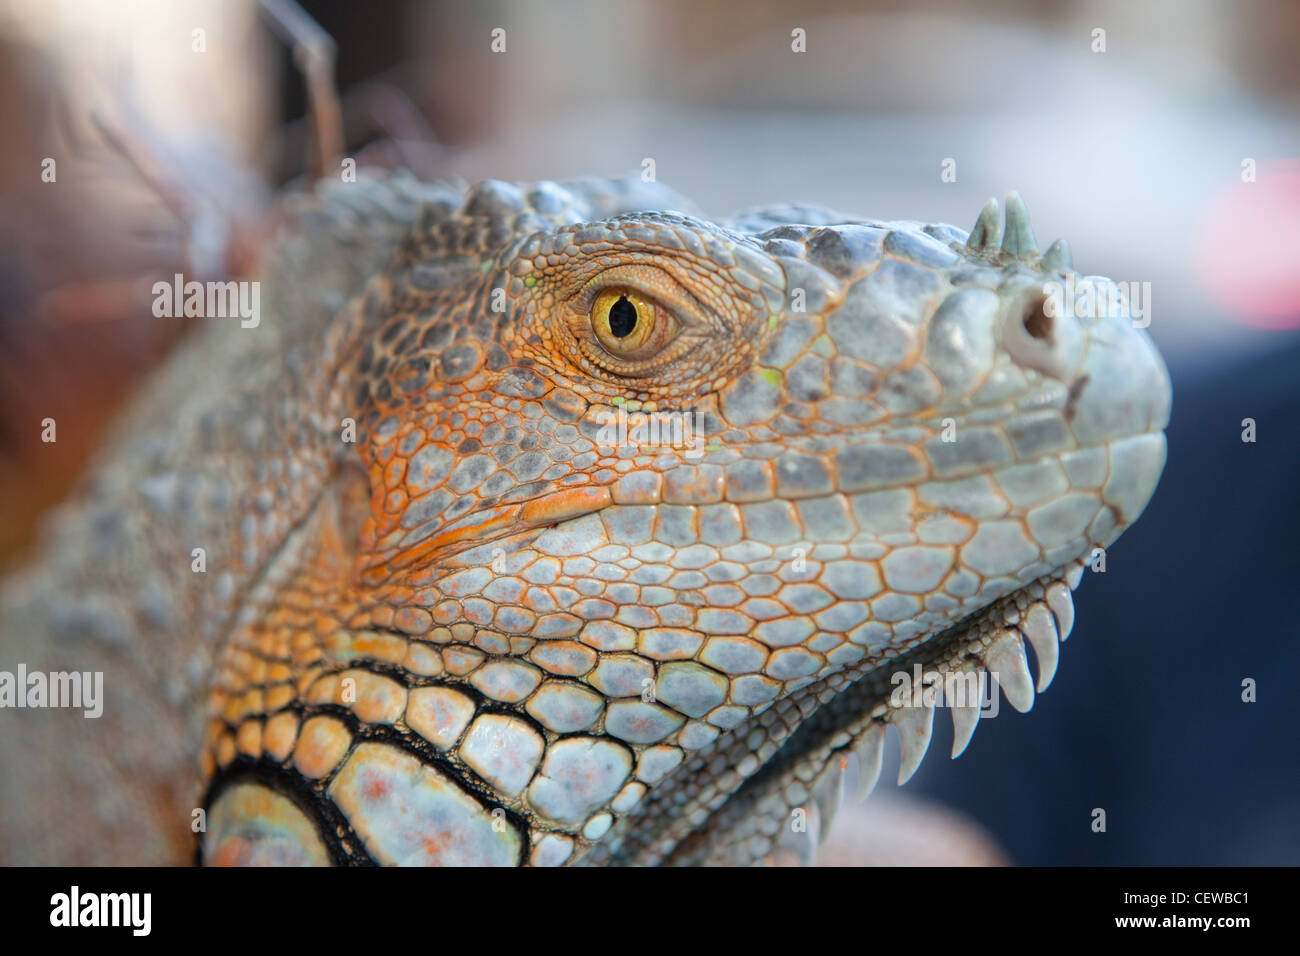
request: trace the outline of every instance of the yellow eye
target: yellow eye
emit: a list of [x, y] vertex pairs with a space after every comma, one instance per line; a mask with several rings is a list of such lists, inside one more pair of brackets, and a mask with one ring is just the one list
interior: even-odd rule
[[677, 323], [670, 313], [656, 306], [654, 302], [632, 290], [624, 288], [611, 288], [600, 293], [592, 307], [590, 318], [593, 330], [601, 346], [618, 359], [635, 360], [651, 357], [673, 338], [677, 330]]

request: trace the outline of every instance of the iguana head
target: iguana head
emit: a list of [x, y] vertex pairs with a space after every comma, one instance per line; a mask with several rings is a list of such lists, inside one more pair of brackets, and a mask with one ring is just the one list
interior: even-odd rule
[[[949, 226], [859, 219], [804, 206], [767, 208], [715, 223], [680, 212], [686, 201], [650, 183], [591, 181], [564, 185], [485, 182], [462, 196], [437, 186], [390, 266], [349, 307], [330, 414], [342, 423], [337, 482], [266, 615], [235, 632], [217, 683], [206, 768], [214, 777], [205, 859], [229, 862], [507, 863], [757, 861], [780, 851], [792, 809], [824, 813], [844, 756], [855, 746], [870, 777], [887, 723], [898, 726], [907, 776], [925, 754], [935, 701], [917, 692], [900, 703], [890, 676], [924, 664], [927, 685], [949, 674], [995, 672], [1010, 702], [1023, 711], [1034, 699], [1023, 640], [1034, 646], [1040, 691], [1052, 678], [1083, 562], [1139, 516], [1163, 469], [1170, 389], [1164, 364], [1108, 279], [1078, 277], [1062, 242], [1039, 255], [1019, 197], [986, 207], [971, 235]], [[952, 710], [963, 747], [979, 703]]]

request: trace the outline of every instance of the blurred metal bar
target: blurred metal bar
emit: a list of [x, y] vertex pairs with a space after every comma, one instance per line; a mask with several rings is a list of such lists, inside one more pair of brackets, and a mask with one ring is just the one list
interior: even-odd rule
[[336, 43], [294, 0], [258, 0], [273, 31], [293, 52], [294, 62], [305, 78], [316, 149], [312, 170], [313, 179], [321, 178], [343, 152], [342, 112], [334, 82]]

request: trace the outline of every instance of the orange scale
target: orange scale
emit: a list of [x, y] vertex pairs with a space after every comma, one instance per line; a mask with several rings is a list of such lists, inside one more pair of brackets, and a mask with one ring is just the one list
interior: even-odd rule
[[244, 703], [243, 694], [230, 698], [221, 711], [221, 715], [228, 723], [233, 724], [237, 723], [245, 717], [247, 713]]
[[252, 682], [260, 684], [265, 682], [268, 666], [265, 658], [254, 658], [250, 669], [247, 673], [248, 679]]
[[286, 707], [294, 700], [295, 692], [291, 684], [286, 682], [274, 685], [265, 691], [265, 701], [267, 711], [272, 711]]
[[405, 633], [413, 635], [421, 635], [427, 633], [433, 626], [433, 616], [425, 609], [418, 607], [402, 607], [397, 612], [394, 619], [395, 626]]
[[327, 636], [322, 642], [322, 646], [326, 653], [335, 658], [346, 660], [351, 658], [353, 654], [353, 638], [351, 632], [340, 630]]
[[231, 670], [235, 673], [244, 676], [248, 674], [256, 658], [246, 650], [241, 648], [235, 648], [232, 652], [228, 663]]
[[253, 714], [262, 712], [264, 707], [264, 693], [260, 687], [254, 687], [248, 689], [241, 698], [245, 714]]
[[351, 735], [344, 724], [336, 718], [325, 716], [317, 716], [311, 718], [304, 724], [294, 751], [294, 764], [305, 777], [316, 779], [325, 776], [337, 766], [351, 745]]
[[352, 642], [352, 648], [356, 654], [380, 661], [399, 664], [406, 656], [408, 641], [395, 635], [368, 632], [355, 637]]
[[233, 761], [237, 753], [235, 738], [229, 731], [224, 731], [215, 748], [215, 760], [223, 768]]
[[411, 642], [407, 654], [402, 663], [403, 667], [410, 672], [424, 676], [437, 676], [443, 673], [444, 668], [441, 656], [437, 650], [418, 642]]
[[236, 746], [240, 753], [253, 757], [261, 757], [263, 750], [263, 723], [259, 720], [250, 720], [241, 724], [236, 735]]
[[329, 675], [318, 680], [309, 687], [303, 695], [304, 700], [308, 703], [318, 705], [337, 704], [341, 703], [340, 686], [340, 678], [336, 675]]
[[291, 752], [297, 737], [299, 721], [297, 715], [289, 711], [283, 711], [270, 718], [265, 725], [262, 744], [266, 754], [278, 761], [284, 761]]
[[365, 671], [354, 670], [345, 673], [344, 678], [355, 680], [356, 699], [351, 704], [352, 711], [365, 722], [376, 724], [392, 724], [405, 710], [407, 693], [406, 688], [392, 679]]
[[530, 588], [517, 602], [526, 609], [536, 613], [543, 613], [553, 609], [553, 604], [546, 592], [538, 588]]
[[324, 669], [320, 667], [313, 667], [304, 671], [298, 678], [296, 684], [297, 689], [300, 694], [305, 692], [318, 679], [324, 674]]
[[459, 602], [455, 601], [447, 601], [436, 606], [433, 611], [433, 616], [436, 623], [445, 625], [459, 620], [462, 616], [462, 608]]
[[319, 646], [313, 646], [313, 647], [294, 653], [292, 659], [292, 664], [301, 669], [302, 668], [317, 663], [324, 657], [324, 650]]

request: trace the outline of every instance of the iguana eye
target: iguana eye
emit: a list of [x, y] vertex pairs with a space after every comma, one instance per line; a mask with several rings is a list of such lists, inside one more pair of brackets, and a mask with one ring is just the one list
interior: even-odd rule
[[675, 337], [680, 328], [678, 322], [668, 310], [658, 306], [651, 300], [631, 289], [615, 286], [600, 293], [593, 304], [590, 315], [591, 326], [600, 345], [613, 357], [626, 361], [635, 361], [653, 357]]

